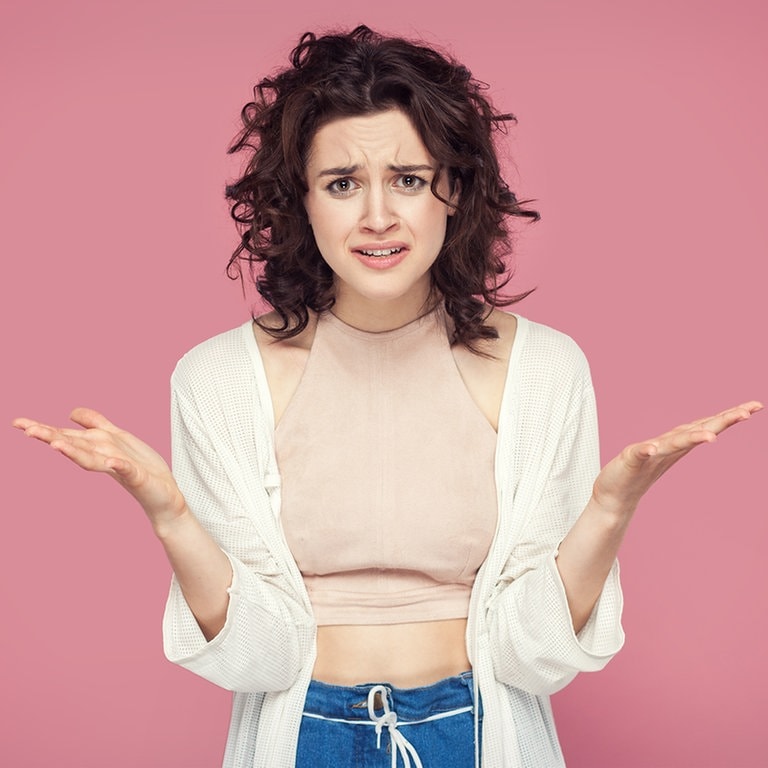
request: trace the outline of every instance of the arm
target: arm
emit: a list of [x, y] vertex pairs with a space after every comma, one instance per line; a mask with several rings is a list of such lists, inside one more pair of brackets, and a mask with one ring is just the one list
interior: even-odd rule
[[[195, 516], [230, 560], [233, 576], [224, 624], [220, 632], [209, 640], [199, 628], [178, 579], [174, 576], [163, 622], [166, 655], [169, 659], [225, 688], [240, 691], [269, 691], [289, 688], [310, 656], [314, 633], [314, 619], [287, 573], [291, 565], [281, 558], [282, 537], [273, 515], [271, 495], [280, 489], [266, 487], [264, 455], [259, 455], [252, 427], [253, 410], [228, 414], [216, 411], [222, 404], [207, 392], [200, 395], [204, 400], [207, 418], [203, 420], [188, 382], [198, 374], [186, 375], [183, 365], [174, 373], [172, 405], [173, 471]], [[252, 407], [252, 388], [235, 386]]]
[[586, 360], [574, 344], [562, 349], [560, 343], [553, 351], [547, 346], [536, 356], [561, 362], [562, 368], [531, 366], [530, 381], [526, 380], [526, 358], [521, 361], [522, 376], [520, 413], [514, 413], [514, 422], [521, 424], [503, 457], [514, 482], [502, 499], [502, 560], [493, 570], [497, 575], [487, 607], [487, 625], [496, 679], [535, 695], [547, 695], [565, 686], [580, 671], [600, 670], [623, 645], [624, 636], [620, 624], [622, 601], [617, 564], [612, 558], [601, 582], [594, 608], [579, 633], [574, 627], [563, 582], [558, 571], [559, 548], [589, 500], [599, 465], [596, 408]]
[[[269, 498], [255, 458], [246, 469], [253, 477], [252, 488], [235, 490], [231, 468], [231, 449], [219, 435], [211, 436], [197, 413], [187, 380], [196, 376], [176, 375], [173, 399], [175, 481], [161, 457], [140, 441], [92, 410], [76, 409], [71, 418], [84, 429], [61, 429], [27, 419], [17, 419], [13, 425], [54, 448], [85, 469], [109, 474], [141, 503], [175, 571], [163, 624], [166, 656], [224, 688], [243, 691], [268, 691], [289, 688], [310, 655], [313, 636], [313, 619], [285, 577], [285, 563], [278, 565], [255, 523], [266, 519], [276, 528], [269, 510]], [[246, 419], [243, 442], [253, 445], [252, 419]]]
[[[591, 384], [586, 360], [575, 345], [568, 350], [543, 343], [537, 331], [537, 358], [547, 360], [546, 375], [541, 375], [542, 366], [530, 365], [531, 373], [526, 373], [529, 360], [522, 359], [523, 393], [532, 392], [536, 407], [515, 416], [528, 427], [517, 438], [510, 462], [519, 478], [514, 490], [513, 531], [508, 537], [507, 556], [486, 609], [496, 679], [535, 694], [549, 694], [565, 686], [579, 671], [600, 670], [620, 648], [624, 640], [620, 624], [622, 600], [615, 557], [638, 500], [656, 479], [694, 446], [714, 439], [714, 434], [743, 419], [760, 407], [756, 402], [669, 432], [657, 440], [628, 447], [598, 475], [597, 425]], [[543, 418], [540, 402], [553, 406]]]
[[160, 455], [131, 434], [117, 427], [97, 411], [78, 407], [71, 414], [72, 421], [83, 429], [58, 428], [28, 419], [15, 419], [14, 426], [25, 431], [27, 435], [46, 443], [85, 470], [109, 474], [137, 500], [144, 510], [169, 559], [184, 595], [203, 632], [211, 638], [223, 627], [228, 599], [227, 590], [233, 576], [228, 559], [191, 513], [167, 465]]
[[629, 446], [603, 468], [594, 484], [592, 495], [586, 507], [560, 546], [557, 564], [566, 592], [574, 626], [577, 632], [583, 627], [592, 611], [641, 497], [665, 472], [697, 446], [714, 441], [722, 431], [745, 420], [763, 407], [760, 403], [752, 401], [730, 409], [719, 414], [682, 425], [653, 439]]

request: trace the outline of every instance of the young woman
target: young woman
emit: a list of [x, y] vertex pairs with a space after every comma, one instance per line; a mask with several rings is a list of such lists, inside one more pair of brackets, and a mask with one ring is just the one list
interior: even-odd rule
[[547, 697], [580, 671], [601, 669], [623, 644], [616, 553], [641, 496], [665, 470], [695, 447], [760, 409], [750, 402], [628, 447], [599, 472], [594, 400], [587, 362], [569, 337], [499, 309], [520, 297], [503, 298], [508, 217], [536, 217], [519, 203], [500, 177], [492, 130], [512, 116], [495, 114], [468, 70], [432, 49], [358, 28], [347, 34], [302, 37], [288, 69], [260, 82], [233, 150], [250, 152], [245, 174], [227, 190], [243, 238], [229, 265], [252, 276], [273, 311], [196, 347], [181, 360], [173, 376], [173, 475], [157, 453], [95, 412], [79, 408], [71, 416], [83, 429], [61, 429], [22, 418], [14, 423], [85, 468], [109, 473], [140, 501], [167, 553], [175, 575], [164, 621], [167, 657], [236, 694], [224, 765], [234, 768], [311, 766], [546, 767], [563, 765]]

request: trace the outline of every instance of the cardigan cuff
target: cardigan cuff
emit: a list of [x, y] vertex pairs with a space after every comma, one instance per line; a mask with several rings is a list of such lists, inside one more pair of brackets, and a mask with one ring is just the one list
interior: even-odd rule
[[555, 560], [557, 554], [553, 550], [532, 569], [522, 574], [503, 589], [489, 613], [490, 644], [497, 680], [537, 695], [549, 695], [566, 686], [578, 672], [601, 670], [623, 645], [624, 636], [620, 623], [622, 603], [617, 566], [613, 567], [586, 625], [577, 636], [574, 629], [564, 587]]
[[595, 671], [603, 668], [607, 662], [623, 647], [625, 636], [620, 622], [623, 606], [623, 598], [620, 586], [619, 573], [619, 562], [615, 561], [607, 577], [600, 595], [586, 623], [579, 633], [575, 633], [565, 590], [556, 562], [557, 552], [547, 559], [545, 565], [559, 596], [559, 606], [567, 622], [570, 636], [567, 641], [570, 643], [575, 667], [582, 671]]
[[205, 656], [222, 644], [231, 630], [234, 616], [237, 611], [237, 603], [241, 598], [242, 575], [238, 572], [245, 566], [224, 551], [230, 563], [233, 576], [227, 591], [229, 595], [225, 622], [221, 630], [210, 640], [206, 639], [183, 594], [175, 575], [172, 576], [170, 589], [163, 618], [163, 632], [164, 652], [169, 661], [186, 667], [198, 673], [197, 664], [205, 665]]

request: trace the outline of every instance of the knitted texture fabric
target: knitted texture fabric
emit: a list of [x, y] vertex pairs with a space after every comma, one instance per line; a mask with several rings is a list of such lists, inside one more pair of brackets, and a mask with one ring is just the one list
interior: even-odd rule
[[[616, 564], [586, 625], [576, 636], [556, 564], [557, 547], [588, 501], [599, 466], [596, 414], [588, 364], [571, 338], [521, 317], [510, 360], [499, 423], [495, 468], [499, 510], [497, 530], [487, 558], [474, 581], [468, 621], [467, 648], [484, 706], [482, 768], [559, 768], [565, 764], [557, 741], [548, 695], [563, 687], [579, 672], [601, 669], [624, 643], [620, 621], [622, 601]], [[303, 580], [287, 546], [280, 524], [280, 479], [274, 452], [274, 421], [266, 376], [250, 322], [202, 343], [182, 358], [172, 377], [173, 471], [192, 511], [229, 556], [234, 573], [225, 627], [207, 643], [173, 579], [163, 623], [167, 658], [236, 693], [223, 768], [293, 768], [303, 702], [315, 659], [315, 624]]]

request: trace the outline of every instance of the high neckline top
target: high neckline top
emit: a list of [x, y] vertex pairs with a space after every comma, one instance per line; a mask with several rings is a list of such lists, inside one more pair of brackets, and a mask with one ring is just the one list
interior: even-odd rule
[[320, 314], [317, 320], [336, 327], [338, 331], [359, 339], [363, 339], [374, 343], [378, 341], [382, 342], [398, 338], [416, 332], [426, 324], [445, 325], [445, 312], [441, 305], [436, 305], [405, 324], [392, 329], [377, 331], [362, 329], [350, 324], [343, 320], [331, 310]]
[[286, 538], [306, 584], [318, 624], [382, 624], [466, 617], [473, 580], [487, 553], [496, 527], [497, 507], [493, 465], [497, 435], [468, 392], [452, 355], [443, 308], [437, 308], [398, 328], [381, 332], [365, 331], [350, 325], [328, 312], [321, 313], [302, 378], [274, 433], [281, 479], [282, 521]]

